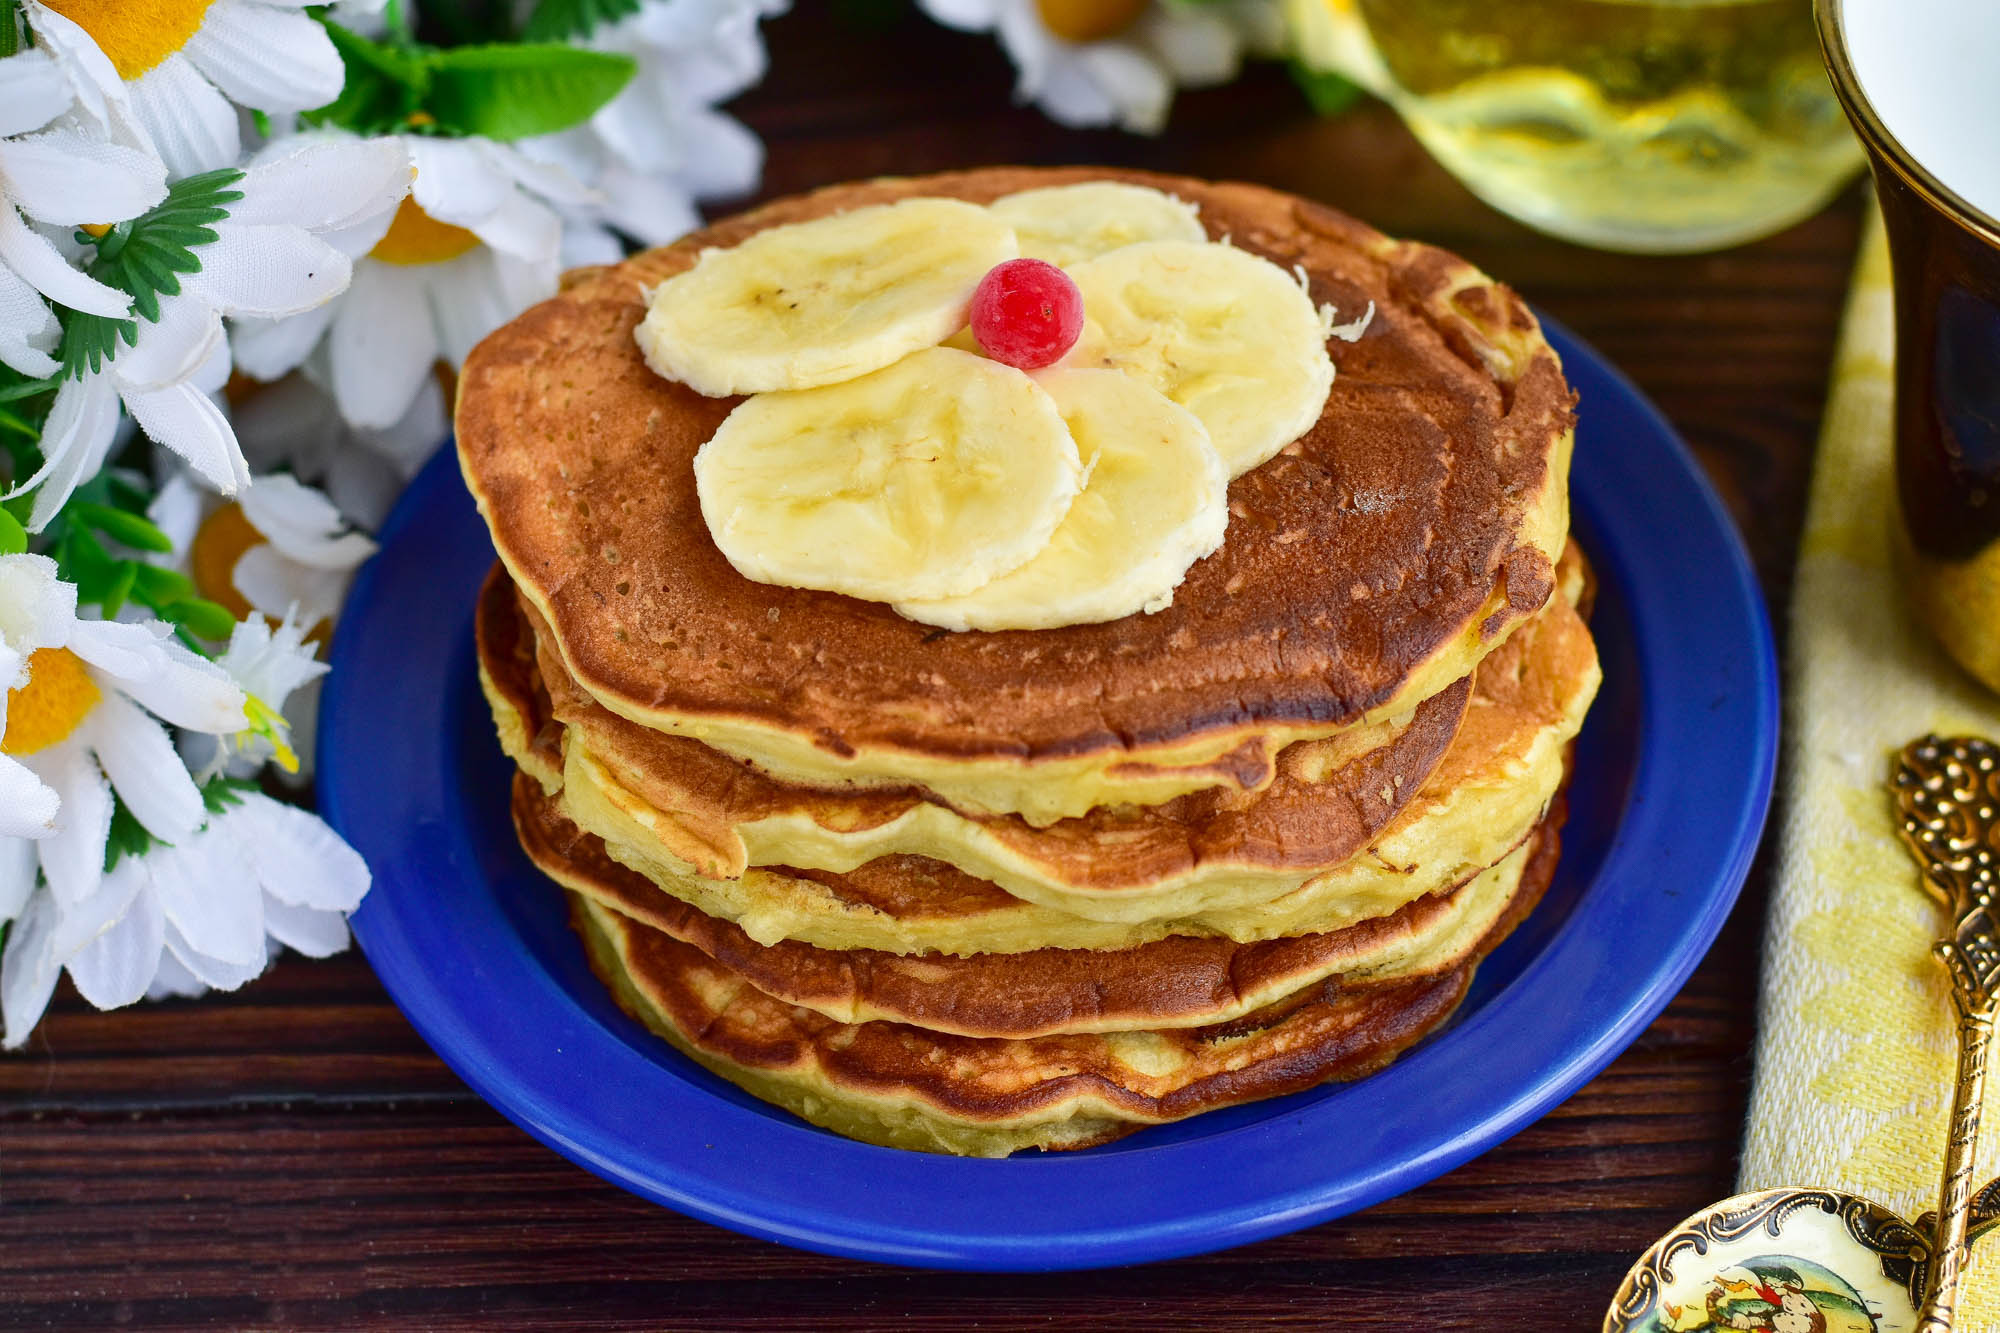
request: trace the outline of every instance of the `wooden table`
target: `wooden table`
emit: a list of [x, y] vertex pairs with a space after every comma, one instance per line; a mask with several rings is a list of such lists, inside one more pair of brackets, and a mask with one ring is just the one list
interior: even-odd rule
[[[0, 1058], [0, 1327], [574, 1328], [1090, 1328], [1595, 1329], [1615, 1281], [1644, 1244], [1691, 1210], [1731, 1189], [1747, 1088], [1765, 879], [1760, 868], [1721, 939], [1681, 997], [1607, 1073], [1513, 1141], [1406, 1197], [1299, 1234], [1199, 1259], [1109, 1272], [1033, 1277], [913, 1272], [795, 1252], [687, 1220], [618, 1190], [540, 1146], [468, 1093], [407, 1026], [357, 953], [319, 963], [290, 958], [240, 994], [97, 1014], [65, 987], [27, 1051]], [[1065, 131], [1010, 103], [1011, 72], [997, 49], [896, 7], [811, 3], [769, 26], [772, 74], [737, 107], [770, 146], [765, 189], [774, 195], [845, 178], [1000, 162], [1107, 162], [1266, 182], [1344, 207], [1387, 229], [1447, 245], [1508, 281], [1603, 350], [1651, 394], [1692, 443], [1742, 526], [1781, 625], [1807, 472], [1863, 197], [1858, 185], [1826, 213], [1765, 242], [1715, 256], [1659, 260], [1592, 253], [1540, 237], [1486, 209], [1431, 163], [1385, 109], [1371, 105], [1329, 122], [1314, 118], [1279, 68], [1259, 68], [1233, 87], [1183, 97], [1161, 139]]]

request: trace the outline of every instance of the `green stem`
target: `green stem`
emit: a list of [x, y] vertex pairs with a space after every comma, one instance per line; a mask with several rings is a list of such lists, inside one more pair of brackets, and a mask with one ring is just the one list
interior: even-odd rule
[[18, 0], [0, 0], [0, 59], [16, 54], [20, 49], [21, 44], [17, 16]]

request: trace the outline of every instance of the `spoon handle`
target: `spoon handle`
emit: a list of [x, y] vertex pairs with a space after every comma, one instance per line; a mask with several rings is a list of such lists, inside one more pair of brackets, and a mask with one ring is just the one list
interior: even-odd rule
[[1959, 1067], [1940, 1190], [1932, 1265], [1917, 1333], [1952, 1333], [1966, 1251], [1966, 1237], [1971, 1207], [1974, 1161], [1980, 1129], [1988, 1050], [1994, 1030], [1995, 1010], [1991, 1003], [1968, 1003], [1960, 992]]

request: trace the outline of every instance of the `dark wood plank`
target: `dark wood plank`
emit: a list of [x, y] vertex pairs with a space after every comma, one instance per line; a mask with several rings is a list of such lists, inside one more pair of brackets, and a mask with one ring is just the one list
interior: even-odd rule
[[[358, 955], [314, 964], [291, 958], [240, 994], [97, 1015], [66, 989], [28, 1051], [0, 1059], [0, 1327], [734, 1329], [1043, 1328], [1080, 1321], [1113, 1328], [1589, 1329], [1630, 1258], [1666, 1226], [1731, 1187], [1746, 1092], [1765, 871], [1761, 866], [1719, 944], [1672, 1006], [1617, 1063], [1538, 1125], [1437, 1182], [1357, 1216], [1221, 1255], [1107, 1273], [994, 1277], [914, 1272], [810, 1255], [739, 1237], [640, 1202], [545, 1150], [469, 1095], [405, 1024]], [[1680, 426], [1730, 504], [1780, 612], [1790, 575], [1813, 439], [1860, 213], [1858, 189], [1825, 214], [1768, 241], [1721, 255], [1653, 260], [1585, 251], [1540, 237], [1486, 209], [1434, 165], [1380, 106], [1317, 121], [1277, 70], [1181, 99], [1170, 133], [1156, 141], [1063, 131], [1008, 101], [1013, 76], [993, 44], [906, 16], [881, 28], [843, 25], [831, 6], [806, 5], [771, 26], [772, 75], [738, 107], [769, 144], [768, 194], [874, 173], [916, 172], [999, 161], [1100, 161], [1270, 182], [1345, 207], [1391, 231], [1444, 243], [1502, 276], [1622, 365]]]

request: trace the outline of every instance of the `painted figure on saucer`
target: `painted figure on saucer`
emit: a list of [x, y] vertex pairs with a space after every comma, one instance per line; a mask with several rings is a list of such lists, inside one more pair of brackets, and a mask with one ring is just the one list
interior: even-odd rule
[[1667, 1300], [1656, 1312], [1645, 1333], [1707, 1333], [1711, 1330], [1744, 1330], [1748, 1333], [1883, 1333], [1865, 1301], [1846, 1280], [1823, 1266], [1791, 1255], [1761, 1255], [1712, 1272], [1698, 1304], [1679, 1305]]

